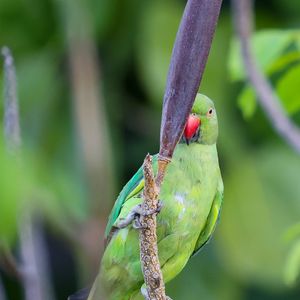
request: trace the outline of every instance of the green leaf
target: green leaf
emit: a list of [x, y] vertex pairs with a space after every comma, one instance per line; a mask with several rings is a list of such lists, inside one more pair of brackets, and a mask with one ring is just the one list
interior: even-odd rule
[[287, 285], [291, 286], [295, 285], [298, 280], [299, 280], [300, 270], [300, 240], [298, 240], [294, 245], [291, 250], [288, 256], [285, 270], [284, 274], [284, 278]]
[[289, 114], [293, 114], [299, 111], [300, 109], [300, 95], [299, 91], [300, 83], [300, 65], [297, 65], [297, 66], [290, 69], [279, 81], [277, 85], [277, 91], [278, 95], [280, 98], [284, 107]]
[[252, 87], [248, 85], [242, 90], [238, 98], [238, 105], [241, 110], [242, 110], [243, 116], [246, 119], [248, 119], [252, 117], [256, 109], [257, 104], [256, 101], [256, 96], [254, 91]]
[[296, 62], [300, 62], [300, 51], [292, 51], [294, 52], [289, 52], [286, 54], [278, 58], [271, 66], [268, 70], [268, 74], [272, 74], [281, 70], [285, 68], [291, 64]]
[[[295, 40], [299, 34], [299, 31], [291, 30], [264, 30], [258, 32], [254, 34], [251, 40], [253, 49], [254, 55], [257, 60], [259, 66], [263, 71], [267, 71], [278, 58], [282, 55], [284, 50]], [[233, 39], [230, 52], [229, 59], [229, 69], [232, 81], [245, 80], [245, 69], [242, 61], [240, 44], [237, 39]]]

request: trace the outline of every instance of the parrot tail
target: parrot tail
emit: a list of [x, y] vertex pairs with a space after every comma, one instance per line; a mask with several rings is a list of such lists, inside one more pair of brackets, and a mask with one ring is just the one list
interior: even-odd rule
[[74, 294], [73, 295], [69, 296], [67, 300], [87, 300], [91, 289], [90, 287], [86, 288], [85, 288], [78, 291]]

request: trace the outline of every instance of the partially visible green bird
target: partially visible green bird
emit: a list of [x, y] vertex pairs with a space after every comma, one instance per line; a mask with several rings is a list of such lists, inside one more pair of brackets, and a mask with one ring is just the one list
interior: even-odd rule
[[[163, 183], [161, 187], [160, 198], [163, 204], [162, 210], [157, 217], [157, 230], [159, 258], [165, 283], [173, 279], [184, 267], [188, 261], [209, 239], [215, 227], [223, 198], [223, 184], [219, 166], [216, 144], [218, 133], [218, 124], [216, 111], [213, 102], [207, 97], [198, 93], [180, 142], [176, 147], [172, 160], [167, 169]], [[142, 202], [142, 192], [144, 184], [142, 167], [141, 167], [122, 190], [113, 207], [105, 232], [108, 243], [102, 259], [100, 271], [89, 295], [88, 300], [100, 300], [99, 295], [100, 286], [106, 291], [108, 300], [132, 300], [143, 299], [140, 291], [144, 286], [143, 276], [140, 263], [139, 250], [138, 231], [131, 226], [121, 229], [117, 227], [119, 220], [125, 218], [136, 205]], [[153, 170], [157, 171], [157, 156], [153, 156]]]

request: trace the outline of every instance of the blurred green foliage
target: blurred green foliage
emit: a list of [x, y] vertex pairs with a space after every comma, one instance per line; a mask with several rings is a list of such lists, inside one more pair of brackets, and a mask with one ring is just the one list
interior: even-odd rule
[[62, 170], [43, 165], [42, 161], [27, 150], [23, 150], [18, 153], [9, 153], [3, 143], [4, 138], [1, 135], [0, 154], [0, 163], [1, 167], [0, 182], [0, 197], [1, 201], [0, 220], [0, 242], [12, 244], [16, 242], [16, 234], [20, 225], [20, 216], [25, 210], [36, 211], [42, 214], [49, 224], [58, 227], [62, 230], [67, 232], [72, 217], [83, 220], [85, 215], [84, 212], [84, 206], [77, 187]]
[[[38, 210], [44, 218], [53, 282], [57, 299], [62, 299], [84, 284], [70, 272], [77, 267], [76, 277], [85, 282], [94, 275], [83, 269], [88, 259], [87, 251], [80, 242], [74, 242], [74, 232], [80, 240], [81, 228], [91, 221], [93, 212], [89, 210], [91, 199], [78, 129], [78, 118], [71, 79], [70, 54], [70, 40], [80, 38], [80, 43], [93, 43], [100, 62], [94, 62], [101, 74], [98, 84], [104, 100], [100, 108], [107, 118], [110, 134], [116, 179], [119, 190], [139, 167], [146, 153], [158, 151], [161, 105], [172, 47], [185, 1], [175, 0], [162, 1], [118, 0], [59, 1], [1, 0], [0, 5], [0, 45], [8, 45], [14, 53], [17, 68], [23, 148], [20, 160], [8, 156], [1, 137], [0, 156], [0, 239], [9, 240], [12, 248], [16, 248], [19, 214], [23, 209]], [[300, 193], [299, 181], [300, 159], [275, 133], [256, 102], [255, 93], [245, 80], [244, 68], [239, 55], [239, 46], [233, 37], [230, 11], [226, 0], [200, 90], [215, 100], [220, 124], [219, 155], [225, 186], [225, 198], [221, 219], [211, 242], [192, 260], [177, 278], [167, 286], [168, 292], [174, 299], [239, 300], [250, 299], [300, 299], [299, 287], [300, 251], [299, 243]], [[300, 126], [300, 97], [298, 91], [300, 74], [299, 1], [268, 0], [257, 3], [257, 22], [259, 29], [253, 38], [253, 47], [260, 66], [271, 80], [285, 108], [296, 123]], [[8, 295], [14, 293], [11, 281], [1, 272], [5, 279]], [[93, 239], [100, 244], [100, 228], [96, 227]], [[96, 180], [105, 181], [105, 174]], [[4, 108], [0, 105], [1, 115]], [[111, 206], [115, 199], [110, 199]]]
[[[263, 30], [254, 34], [251, 41], [254, 55], [257, 61], [258, 66], [273, 80], [275, 87], [274, 87], [287, 113], [291, 115], [297, 113], [300, 109], [300, 96], [297, 91], [300, 83], [299, 63], [300, 63], [300, 30]], [[228, 64], [232, 81], [246, 81], [245, 69], [242, 62], [240, 44], [235, 38], [233, 40]], [[245, 118], [249, 118], [254, 114], [256, 106], [255, 101], [256, 95], [252, 88], [246, 84], [238, 99], [238, 103], [242, 111]]]

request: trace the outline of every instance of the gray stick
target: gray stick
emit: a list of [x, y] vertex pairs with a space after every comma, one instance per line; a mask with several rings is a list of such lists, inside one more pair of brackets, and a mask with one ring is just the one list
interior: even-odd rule
[[[41, 232], [37, 224], [33, 224], [33, 219], [31, 215], [25, 213], [21, 216], [20, 229], [20, 248], [22, 259], [22, 264], [19, 268], [21, 275], [21, 279], [25, 293], [25, 298], [28, 300], [35, 300], [52, 299], [52, 290], [50, 287], [50, 281], [48, 277], [48, 270], [46, 267], [47, 263], [45, 246]], [[17, 89], [15, 68], [13, 58], [8, 47], [3, 47], [1, 52], [4, 58], [4, 96], [5, 100], [4, 115], [4, 120], [5, 140], [9, 151], [13, 154], [17, 153], [21, 145], [21, 141], [19, 119]]]
[[235, 29], [238, 35], [238, 37], [241, 43], [242, 55], [248, 78], [257, 93], [259, 102], [271, 123], [273, 127], [284, 140], [296, 151], [300, 154], [300, 130], [288, 117], [272, 87], [258, 66], [252, 51], [251, 48], [250, 38], [252, 30], [252, 21], [253, 17], [252, 8], [252, 0], [232, 0], [235, 25]]

